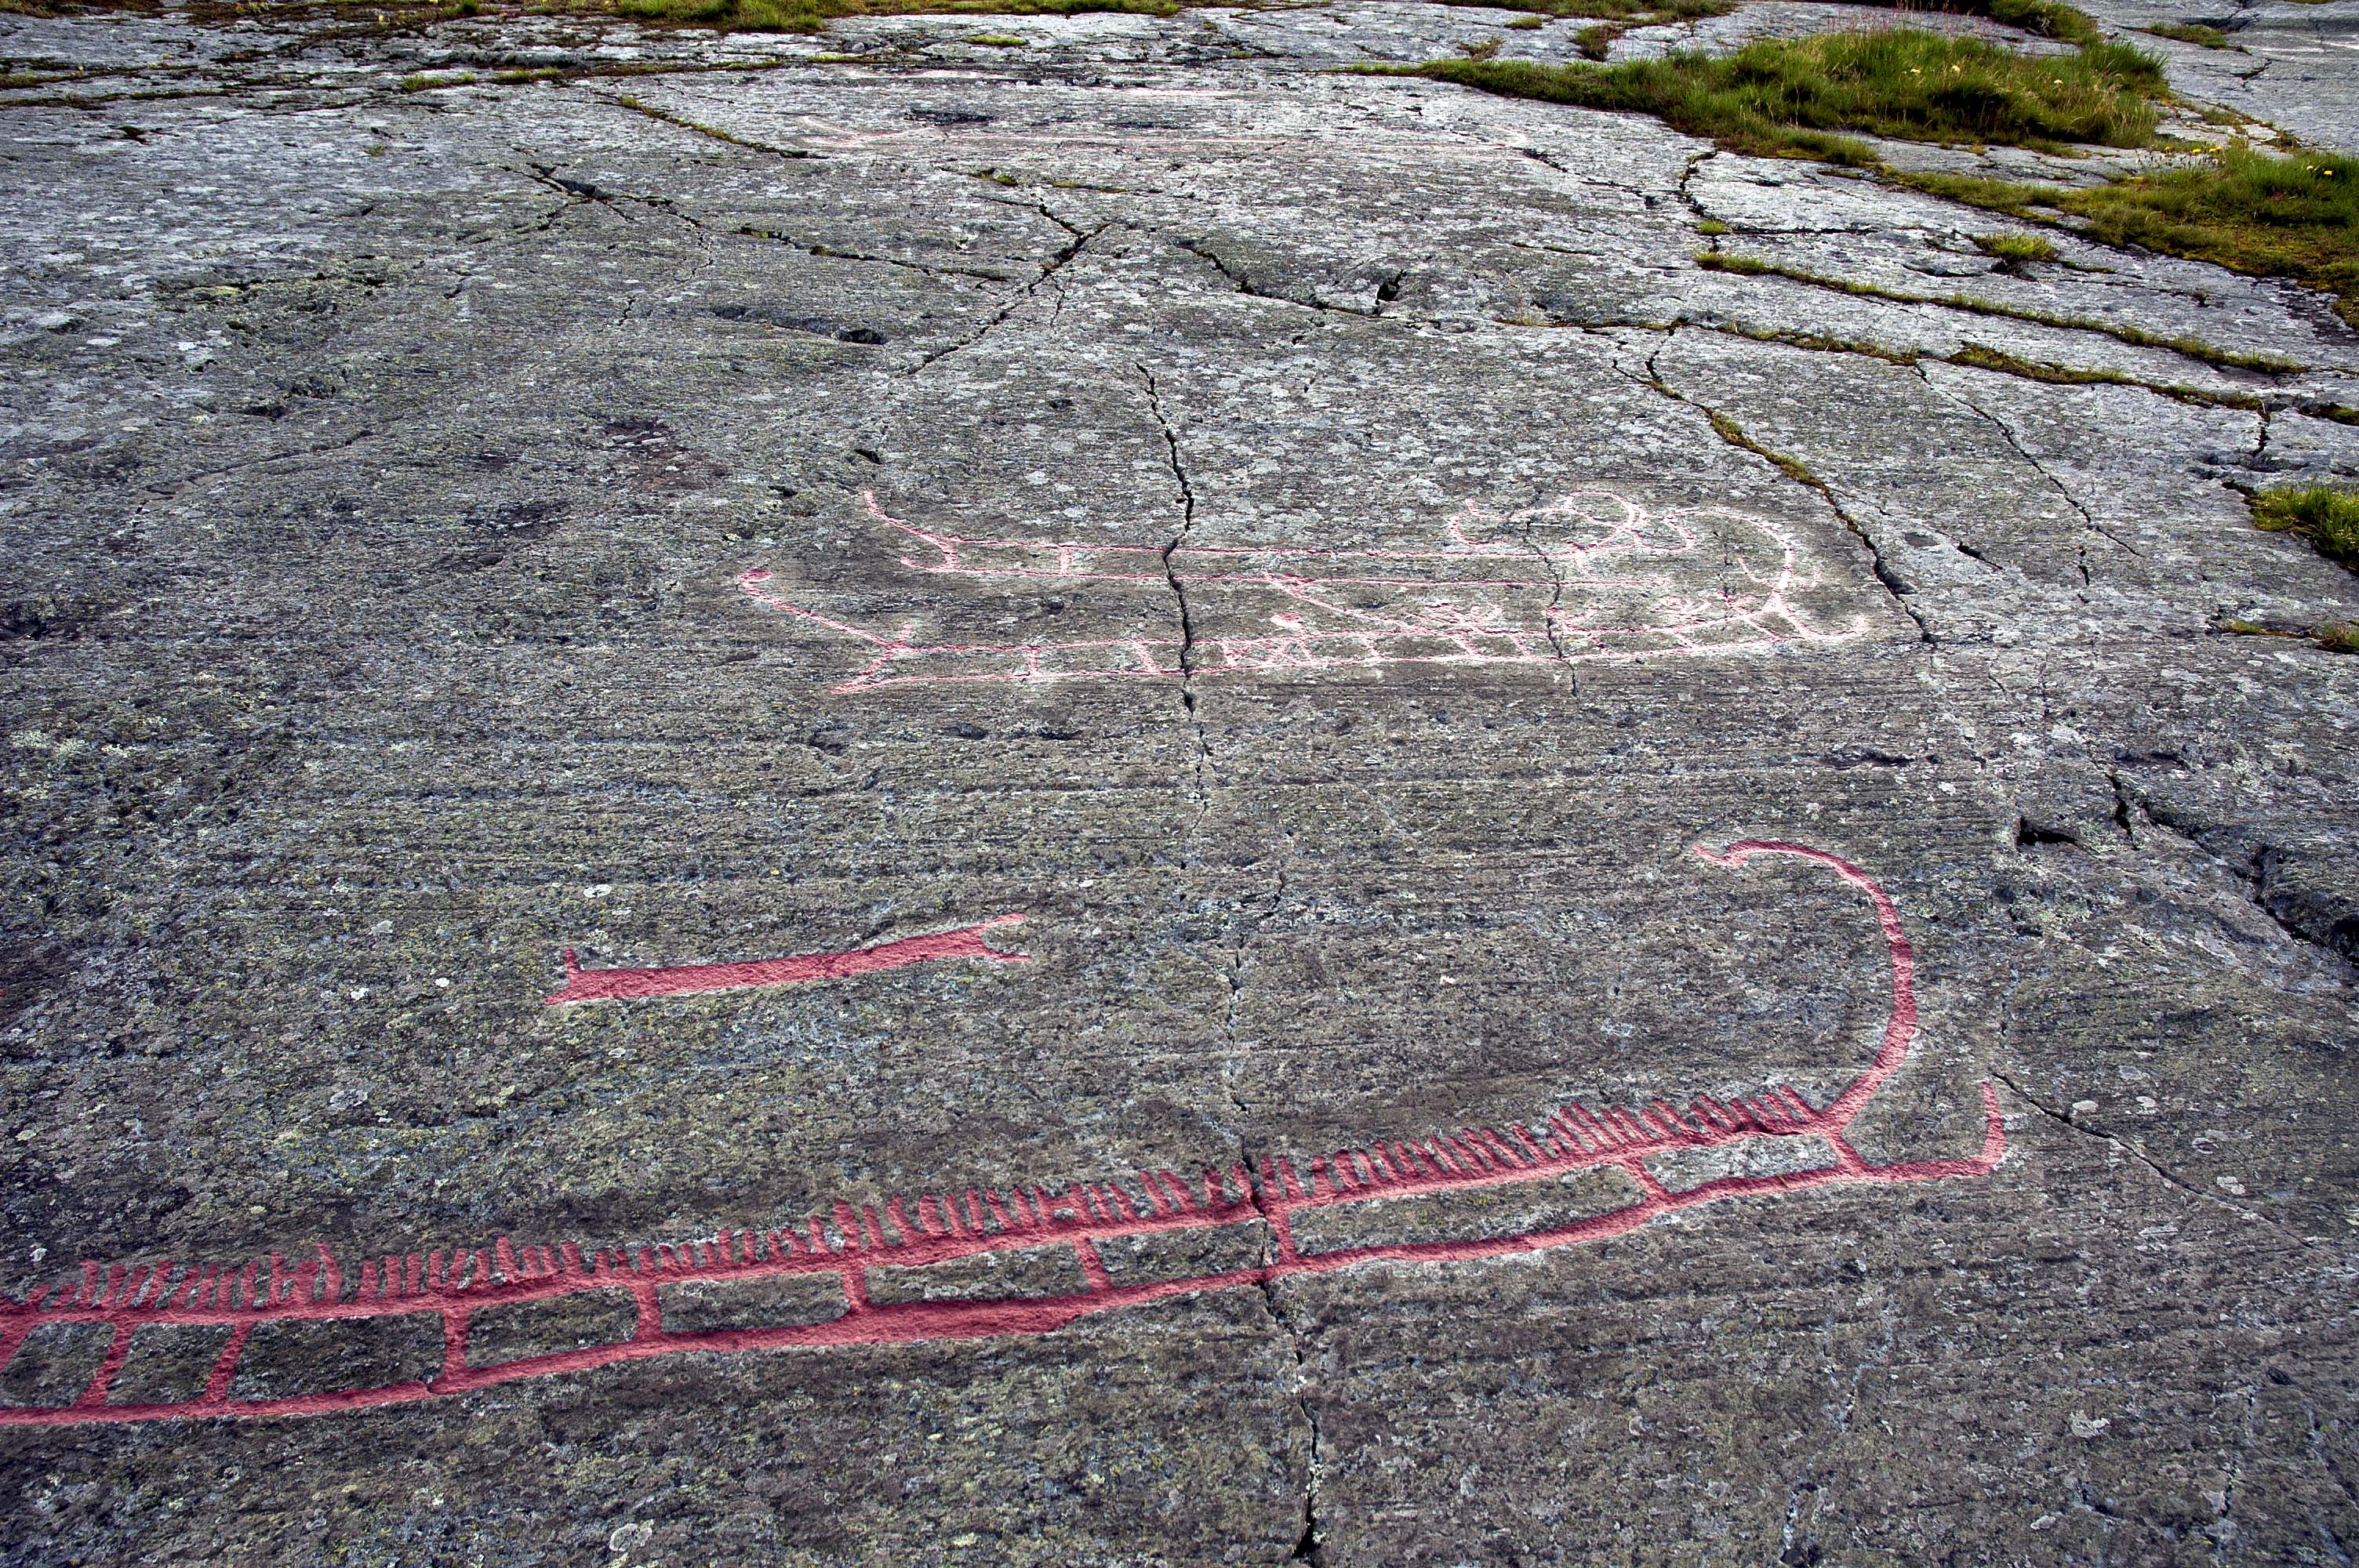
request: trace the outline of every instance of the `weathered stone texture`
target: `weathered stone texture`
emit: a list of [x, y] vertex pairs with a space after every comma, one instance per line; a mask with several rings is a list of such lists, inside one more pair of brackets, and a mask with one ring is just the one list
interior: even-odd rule
[[[2359, 659], [2223, 628], [2359, 619], [2359, 583], [2294, 539], [2251, 529], [2240, 488], [2359, 472], [2359, 340], [2299, 287], [2064, 240], [2064, 264], [2007, 271], [1972, 244], [1995, 220], [1836, 170], [1722, 154], [1656, 124], [1327, 70], [1504, 38], [1510, 52], [1571, 59], [1575, 22], [1506, 33], [1505, 12], [1357, 3], [1324, 10], [846, 23], [823, 40], [593, 32], [544, 18], [337, 38], [162, 18], [5, 19], [12, 55], [88, 73], [0, 94], [6, 287], [0, 692], [10, 771], [0, 924], [6, 1287], [54, 1282], [78, 1260], [687, 1239], [908, 1194], [1172, 1171], [1786, 1082], [1824, 1105], [1876, 1050], [1889, 974], [1868, 906], [1817, 866], [1708, 867], [1690, 849], [1758, 837], [1821, 846], [1889, 888], [1917, 954], [1923, 1038], [1854, 1129], [1871, 1162], [1971, 1156], [1995, 1087], [2007, 1151], [1986, 1176], [1728, 1200], [1602, 1242], [1502, 1260], [1382, 1263], [1178, 1296], [1038, 1336], [649, 1359], [342, 1415], [21, 1428], [0, 1434], [0, 1561], [310, 1563], [2345, 1563], [2359, 1546], [2352, 1042], [2359, 1033]], [[1235, 652], [1288, 611], [1213, 579], [1238, 560], [1361, 561], [1371, 618], [1419, 595], [1456, 520], [1516, 614], [1588, 605], [1510, 661], [1386, 663]], [[546, 1009], [560, 962], [656, 967], [853, 947], [1016, 913], [1026, 964], [934, 963], [827, 985]], [[2247, 57], [2169, 50], [2189, 91], [2349, 144], [2336, 7], [2256, 6]], [[1509, 1234], [1630, 1202], [1626, 1178], [1328, 1211], [1321, 1246]], [[313, 1324], [259, 1330], [233, 1398], [434, 1375], [431, 1318], [364, 1336]], [[1274, 1242], [1256, 1221], [1102, 1250], [1115, 1282], [1252, 1268]], [[484, 1353], [545, 1355], [627, 1333], [630, 1298], [614, 1291], [476, 1325]], [[800, 1282], [665, 1286], [674, 1327], [810, 1322], [835, 1309]], [[1094, 579], [959, 578], [921, 531], [1115, 552]], [[1065, 1252], [871, 1284], [876, 1302], [1087, 1288]], [[193, 1398], [219, 1339], [144, 1329], [115, 1398]], [[44, 1331], [6, 1372], [8, 1400], [69, 1403], [106, 1347]], [[1062, 680], [984, 680], [1027, 643], [1179, 649], [1153, 676], [1070, 652]], [[1790, 567], [1777, 642], [1681, 632]], [[1800, 279], [1700, 269], [1704, 220]], [[1832, 7], [1756, 6], [1704, 37], [1825, 24]], [[1688, 552], [1579, 555], [1632, 516]], [[928, 665], [748, 595], [781, 602], [944, 654]], [[1775, 1169], [1712, 1152], [1671, 1180]]]

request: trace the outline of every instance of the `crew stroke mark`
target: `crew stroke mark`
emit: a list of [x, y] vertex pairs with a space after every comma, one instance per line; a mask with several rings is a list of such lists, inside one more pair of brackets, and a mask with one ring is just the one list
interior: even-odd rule
[[573, 948], [563, 952], [566, 988], [544, 999], [545, 1005], [667, 996], [734, 989], [765, 988], [853, 976], [941, 959], [975, 958], [1007, 964], [1028, 962], [1030, 956], [991, 948], [983, 937], [984, 930], [1022, 923], [1024, 914], [1013, 912], [979, 924], [938, 934], [895, 940], [857, 948], [759, 960], [657, 968], [580, 968]]
[[[572, 1244], [518, 1247], [504, 1237], [489, 1249], [367, 1259], [349, 1276], [326, 1247], [291, 1265], [280, 1255], [228, 1268], [83, 1263], [81, 1279], [0, 1302], [0, 1372], [37, 1331], [56, 1325], [103, 1325], [112, 1335], [96, 1371], [68, 1403], [0, 1405], [0, 1425], [132, 1422], [186, 1417], [312, 1415], [432, 1400], [521, 1379], [686, 1353], [730, 1353], [1049, 1334], [1088, 1314], [1368, 1263], [1465, 1261], [1584, 1244], [1627, 1233], [1667, 1215], [1734, 1197], [1770, 1198], [1820, 1186], [1905, 1184], [1988, 1174], [2005, 1153], [2005, 1132], [1994, 1090], [1983, 1085], [1984, 1141], [1972, 1156], [1879, 1163], [1864, 1159], [1846, 1136], [1862, 1109], [1906, 1063], [1918, 1033], [1912, 952], [1892, 899], [1859, 868], [1828, 851], [1781, 841], [1750, 840], [1696, 853], [1713, 865], [1735, 869], [1760, 856], [1795, 856], [1828, 868], [1871, 901], [1886, 946], [1892, 995], [1882, 1036], [1869, 1066], [1822, 1107], [1784, 1084], [1745, 1096], [1624, 1108], [1570, 1104], [1533, 1128], [1518, 1122], [1335, 1152], [1302, 1163], [1278, 1157], [1185, 1178], [1163, 1169], [1128, 1180], [942, 1194], [853, 1206], [760, 1233], [728, 1231], [694, 1243], [584, 1250]], [[1638, 1195], [1602, 1214], [1515, 1233], [1310, 1249], [1297, 1244], [1297, 1215], [1409, 1196], [1540, 1183], [1583, 1172], [1619, 1172]], [[255, 1328], [273, 1324], [351, 1322], [394, 1317], [439, 1319], [440, 1369], [415, 1379], [273, 1397], [231, 1397]], [[605, 1343], [481, 1363], [470, 1358], [471, 1318], [482, 1311], [592, 1291], [628, 1304], [633, 1328]], [[871, 1269], [915, 1270], [1035, 1249], [1069, 1249], [1088, 1286], [1060, 1294], [871, 1301]], [[842, 1292], [841, 1308], [814, 1321], [668, 1328], [664, 1291], [794, 1275], [817, 1276]], [[1097, 1249], [1108, 1240], [1234, 1226], [1258, 1227], [1260, 1261], [1243, 1267], [1133, 1281], [1114, 1280]], [[199, 1392], [165, 1401], [115, 1402], [113, 1386], [143, 1329], [209, 1327], [227, 1336]], [[1647, 1162], [1685, 1152], [1766, 1142], [1811, 1153], [1820, 1164], [1671, 1187]]]
[[[972, 538], [925, 529], [887, 515], [872, 492], [863, 492], [868, 514], [921, 547], [899, 563], [915, 573], [984, 584], [1189, 594], [1193, 637], [1116, 636], [1019, 643], [919, 642], [914, 620], [887, 633], [839, 619], [774, 591], [769, 569], [744, 572], [739, 586], [755, 601], [864, 644], [872, 662], [832, 691], [842, 695], [891, 687], [1151, 676], [1194, 676], [1408, 665], [1532, 665], [1762, 652], [1780, 644], [1844, 643], [1868, 631], [1864, 614], [1837, 631], [1811, 625], [1790, 598], [1821, 583], [1787, 535], [1763, 521], [1719, 509], [1653, 514], [1610, 492], [1579, 492], [1542, 507], [1500, 516], [1469, 505], [1443, 527], [1443, 542], [1430, 548], [1342, 550], [1293, 546], [1153, 547], [1034, 539]], [[1569, 538], [1536, 543], [1540, 526]]]

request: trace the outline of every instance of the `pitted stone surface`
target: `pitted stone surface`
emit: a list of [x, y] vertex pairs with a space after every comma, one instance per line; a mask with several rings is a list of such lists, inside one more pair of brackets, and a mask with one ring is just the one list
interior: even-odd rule
[[[1785, 1083], [1822, 1107], [1873, 1057], [1893, 993], [1875, 914], [1821, 867], [1712, 868], [1691, 852], [1753, 838], [1821, 847], [1888, 889], [1911, 945], [1920, 1036], [1849, 1135], [1879, 1165], [1972, 1157], [1994, 1088], [2006, 1154], [1987, 1173], [1731, 1197], [1587, 1246], [1250, 1280], [998, 1338], [669, 1355], [342, 1413], [22, 1427], [0, 1432], [0, 1561], [314, 1563], [2346, 1563], [2358, 1540], [2351, 1044], [2359, 1036], [2359, 659], [2223, 627], [2359, 620], [2359, 583], [2294, 539], [2251, 529], [2241, 489], [2359, 472], [2359, 338], [2300, 287], [2059, 238], [2061, 262], [2007, 270], [1973, 245], [2000, 221], [1839, 170], [1724, 154], [1656, 124], [1332, 70], [1479, 47], [1569, 59], [1577, 26], [1472, 7], [1358, 5], [1141, 16], [880, 18], [797, 39], [482, 19], [408, 34], [152, 16], [4, 19], [14, 69], [60, 79], [7, 91], [0, 698], [9, 759], [0, 988], [9, 1295], [111, 1260], [347, 1259], [519, 1243], [652, 1247], [927, 1194], [1180, 1172]], [[700, 965], [857, 949], [1016, 913], [1022, 963], [927, 962], [828, 983], [549, 1007], [563, 968]], [[2349, 146], [2334, 6], [2251, 7], [2244, 57], [2169, 49], [2184, 90]], [[231, 1398], [434, 1377], [439, 1331], [419, 1317], [257, 1329]], [[1329, 1245], [1514, 1234], [1628, 1202], [1635, 1171], [1337, 1211]], [[656, 1306], [674, 1329], [820, 1322], [842, 1304], [834, 1275], [665, 1283]], [[1114, 1283], [1246, 1271], [1279, 1254], [1266, 1212], [1097, 1250]], [[1071, 1249], [875, 1276], [875, 1303], [1089, 1289]], [[478, 1356], [557, 1355], [630, 1331], [620, 1291], [480, 1314]], [[222, 1345], [190, 1325], [142, 1330], [113, 1398], [194, 1399]], [[7, 1368], [5, 1400], [70, 1407], [108, 1346], [49, 1325]], [[1647, 1170], [1677, 1186], [1801, 1168], [1751, 1149], [1686, 1151]], [[1777, 3], [1675, 31], [1713, 48], [1851, 15]], [[1790, 276], [1704, 270], [1709, 243]], [[2029, 155], [1923, 154], [2014, 173]]]

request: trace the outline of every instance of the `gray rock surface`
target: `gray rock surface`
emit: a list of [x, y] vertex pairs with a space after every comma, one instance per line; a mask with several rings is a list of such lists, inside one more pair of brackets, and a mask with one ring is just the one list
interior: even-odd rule
[[[228, 1402], [414, 1387], [384, 1408], [102, 1422], [106, 1407], [201, 1399], [229, 1328], [148, 1322], [89, 1406], [114, 1331], [66, 1311], [0, 1369], [0, 1404], [55, 1420], [0, 1429], [0, 1562], [2343, 1563], [2359, 1546], [2352, 1043], [2359, 1033], [2359, 659], [2223, 628], [2359, 619], [2353, 576], [2248, 522], [2242, 488], [2359, 472], [2359, 341], [2313, 293], [2092, 244], [2011, 271], [1974, 247], [1991, 217], [1827, 168], [1725, 155], [1657, 124], [1328, 70], [1482, 42], [1565, 59], [1574, 24], [1509, 33], [1499, 11], [1355, 4], [1182, 16], [878, 19], [796, 39], [485, 20], [409, 34], [151, 16], [0, 19], [16, 70], [57, 78], [0, 93], [6, 287], [0, 697], [10, 774], [0, 926], [6, 1292], [80, 1281], [80, 1261], [340, 1258], [333, 1305], [363, 1302], [358, 1261], [460, 1248], [675, 1244], [921, 1194], [1199, 1172], [1596, 1108], [1793, 1090], [1823, 1113], [1879, 1051], [1895, 976], [1870, 903], [1821, 865], [1775, 856], [1721, 870], [1691, 852], [1753, 838], [1826, 850], [1888, 891], [1913, 953], [1919, 1032], [1847, 1136], [1870, 1168], [1962, 1162], [1919, 1179], [1768, 1186], [1571, 1246], [1447, 1258], [1416, 1246], [1530, 1234], [1708, 1181], [1823, 1169], [1831, 1144], [1777, 1135], [1293, 1213], [1301, 1249], [1408, 1248], [1341, 1269], [1283, 1269], [1284, 1182], [1220, 1189], [1229, 1224], [1098, 1242], [1111, 1281], [1229, 1280], [991, 1337], [688, 1350], [440, 1390], [448, 1313], [263, 1314], [221, 1393]], [[2189, 91], [2352, 146], [2340, 5], [2252, 7], [2241, 58], [2171, 50]], [[571, 947], [589, 970], [758, 960], [926, 935], [1016, 913], [1001, 950], [801, 985], [545, 1007]], [[1087, 1248], [1007, 1246], [936, 1271], [892, 1260], [851, 1267], [874, 1303], [1087, 1298]], [[670, 1333], [814, 1322], [845, 1309], [834, 1271], [730, 1280], [705, 1263], [647, 1288]], [[627, 1343], [645, 1301], [618, 1286], [471, 1309], [471, 1366]], [[1780, 276], [1703, 270], [1701, 222]]]

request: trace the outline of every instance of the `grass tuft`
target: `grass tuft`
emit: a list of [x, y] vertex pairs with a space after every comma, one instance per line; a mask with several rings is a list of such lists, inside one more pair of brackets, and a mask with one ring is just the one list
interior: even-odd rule
[[2190, 336], [2163, 336], [2114, 320], [2049, 312], [1966, 294], [1918, 295], [1862, 281], [1811, 272], [1740, 254], [1716, 250], [1693, 253], [1691, 258], [1701, 269], [1752, 276], [1774, 276], [1855, 297], [1913, 305], [1930, 304], [1995, 318], [2020, 320], [2048, 327], [2100, 333], [2134, 347], [2165, 349], [2219, 368], [2247, 370], [2279, 375], [2299, 373], [2307, 368], [2294, 361], [2226, 349]]
[[2052, 243], [2042, 236], [2017, 232], [1992, 233], [1975, 236], [1975, 243], [1983, 252], [2009, 265], [2020, 265], [2035, 262], [2052, 263], [2059, 260], [2059, 254]]
[[2359, 571], [2359, 493], [2345, 488], [2323, 486], [2288, 487], [2258, 492], [2251, 501], [2254, 524], [2264, 530], [2290, 532], [2307, 540], [2321, 554], [2351, 570]]

